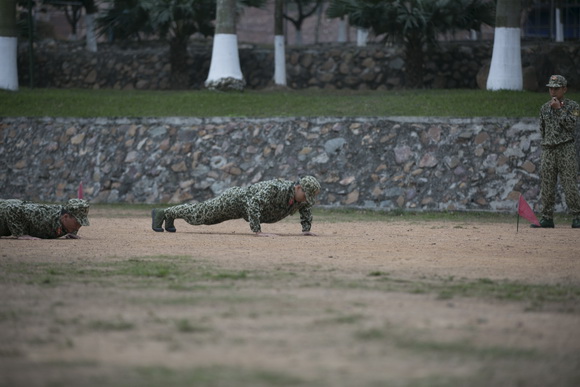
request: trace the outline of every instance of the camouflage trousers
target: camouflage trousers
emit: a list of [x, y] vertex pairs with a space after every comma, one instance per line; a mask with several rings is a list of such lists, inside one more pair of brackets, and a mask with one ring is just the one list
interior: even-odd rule
[[192, 225], [211, 225], [220, 223], [229, 220], [238, 219], [247, 217], [245, 202], [246, 203], [245, 189], [237, 187], [232, 187], [215, 198], [196, 204], [184, 204], [171, 207], [165, 209], [165, 218], [183, 219], [188, 223]]
[[576, 158], [575, 146], [574, 142], [570, 142], [554, 147], [546, 147], [542, 150], [541, 169], [541, 195], [542, 209], [541, 214], [543, 218], [552, 219], [554, 211], [556, 196], [556, 188], [559, 176], [564, 192], [565, 199], [569, 212], [576, 218], [580, 218], [580, 195], [577, 184], [578, 170], [578, 164]]

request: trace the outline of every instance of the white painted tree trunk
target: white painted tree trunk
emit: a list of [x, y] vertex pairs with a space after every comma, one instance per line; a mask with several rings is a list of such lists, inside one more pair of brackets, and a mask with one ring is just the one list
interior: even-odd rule
[[97, 39], [95, 29], [95, 14], [86, 14], [85, 16], [86, 34], [86, 38], [87, 50], [91, 52], [97, 52]]
[[344, 17], [339, 19], [338, 26], [338, 33], [337, 42], [341, 43], [345, 43], [347, 40], [347, 22], [345, 18]]
[[217, 0], [216, 5], [216, 28], [213, 42], [212, 55], [209, 73], [205, 85], [209, 90], [230, 91], [242, 91], [245, 86], [245, 81], [242, 74], [239, 58], [235, 19], [236, 0]]
[[357, 46], [362, 47], [366, 46], [369, 32], [367, 29], [359, 28], [357, 28]]
[[492, 58], [489, 74], [487, 81], [487, 90], [522, 90], [523, 86], [523, 80], [521, 62], [521, 47], [520, 28], [496, 27], [495, 31]]
[[0, 89], [15, 91], [17, 91], [19, 87], [18, 81], [17, 58], [17, 37], [7, 36], [0, 36]]
[[205, 84], [207, 88], [221, 90], [232, 89], [243, 90], [245, 84], [241, 70], [238, 51], [237, 34], [216, 34], [214, 37], [211, 62], [210, 67], [209, 74]]
[[274, 39], [275, 51], [275, 68], [274, 81], [276, 85], [285, 86], [287, 85], [286, 69], [285, 64], [285, 40], [283, 35], [276, 35]]
[[564, 42], [564, 37], [563, 24], [561, 18], [561, 10], [560, 8], [556, 8], [555, 13], [555, 18], [556, 38], [556, 42]]

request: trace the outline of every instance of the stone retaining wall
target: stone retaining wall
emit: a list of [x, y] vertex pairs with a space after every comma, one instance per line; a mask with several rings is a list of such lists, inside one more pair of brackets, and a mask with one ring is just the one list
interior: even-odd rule
[[[88, 52], [82, 43], [46, 41], [39, 44], [35, 50], [35, 87], [70, 88], [99, 88], [154, 90], [170, 89], [169, 79], [171, 68], [169, 61], [168, 44], [162, 42], [128, 43], [123, 46], [111, 44], [100, 44], [98, 53]], [[288, 88], [303, 89], [313, 87], [327, 89], [354, 89], [359, 90], [396, 89], [405, 87], [404, 60], [400, 47], [374, 44], [366, 47], [358, 47], [351, 45], [328, 44], [324, 45], [301, 47], [287, 47], [286, 54]], [[492, 49], [492, 42], [472, 42], [442, 43], [440, 48], [427, 54], [425, 60], [424, 88], [485, 88]], [[543, 86], [551, 74], [560, 73], [565, 74], [574, 90], [580, 82], [580, 44], [571, 42], [564, 43], [522, 43], [522, 60], [525, 90], [534, 91]], [[240, 64], [248, 89], [259, 89], [271, 86], [274, 72], [274, 54], [272, 49], [240, 44]], [[211, 43], [198, 43], [188, 46], [190, 75], [189, 89], [203, 89], [208, 75], [211, 58]], [[27, 45], [22, 44], [19, 51], [19, 73], [21, 85], [29, 85], [28, 58]]]
[[539, 160], [540, 156], [538, 123], [536, 118], [508, 119], [491, 118], [455, 119], [403, 117], [349, 118], [338, 117], [249, 119], [221, 118], [177, 118], [147, 119], [0, 118], [0, 150], [2, 166], [0, 170], [0, 197], [59, 202], [75, 196], [79, 182], [83, 182], [85, 195], [92, 203], [175, 203], [200, 201], [213, 197], [229, 187], [278, 177], [294, 179], [303, 174], [311, 174], [320, 179], [323, 187], [319, 203], [326, 206], [342, 206], [381, 209], [513, 211], [520, 192], [534, 205], [539, 201]]

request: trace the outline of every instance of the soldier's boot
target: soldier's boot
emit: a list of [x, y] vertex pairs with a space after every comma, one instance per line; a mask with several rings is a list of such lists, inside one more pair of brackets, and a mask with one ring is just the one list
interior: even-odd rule
[[165, 230], [169, 232], [176, 232], [176, 229], [174, 225], [174, 218], [171, 218], [167, 216], [165, 216]]
[[576, 218], [574, 220], [573, 218], [572, 226], [570, 227], [575, 228], [580, 228], [580, 218]]
[[163, 232], [163, 223], [165, 219], [164, 210], [162, 209], [153, 209], [151, 214], [152, 218], [152, 229], [157, 232]]
[[534, 224], [530, 225], [530, 227], [535, 228], [555, 228], [553, 219], [541, 218], [539, 226]]

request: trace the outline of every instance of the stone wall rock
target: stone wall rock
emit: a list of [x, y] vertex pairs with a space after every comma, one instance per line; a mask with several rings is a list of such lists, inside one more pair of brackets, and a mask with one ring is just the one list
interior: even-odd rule
[[[34, 51], [35, 87], [67, 88], [164, 90], [170, 88], [170, 77], [171, 67], [169, 62], [168, 43], [147, 41], [143, 43], [101, 44], [97, 53], [88, 52], [82, 42], [67, 42], [45, 41], [38, 44]], [[405, 88], [405, 61], [400, 47], [374, 44], [363, 47], [348, 45], [328, 44], [324, 45], [297, 47], [291, 46], [286, 49], [287, 85], [292, 89], [320, 88], [325, 89], [385, 90]], [[423, 87], [428, 88], [485, 88], [488, 66], [491, 60], [492, 42], [442, 42], [439, 48], [426, 54]], [[571, 42], [564, 43], [522, 43], [522, 63], [525, 79], [525, 90], [534, 91], [543, 85], [552, 73], [565, 73], [573, 91], [580, 83], [580, 66], [572, 65], [580, 63], [580, 44]], [[272, 49], [250, 45], [240, 45], [239, 51], [241, 68], [248, 89], [260, 89], [273, 86], [274, 56]], [[203, 89], [209, 70], [212, 47], [210, 43], [193, 42], [188, 46], [189, 89]], [[22, 44], [19, 53], [19, 81], [21, 85], [29, 85], [28, 58], [27, 45]]]
[[[62, 118], [0, 118], [0, 150], [2, 165], [0, 172], [0, 197], [59, 202], [75, 197], [79, 183], [83, 182], [85, 196], [93, 203], [176, 203], [201, 201], [213, 197], [229, 187], [245, 185], [277, 177], [292, 179], [310, 173], [320, 179], [323, 188], [319, 200], [321, 205], [332, 207], [353, 207], [379, 210], [410, 209], [414, 210], [513, 211], [520, 192], [532, 204], [539, 204], [539, 182], [540, 138], [537, 118], [436, 118], [402, 117], [346, 118], [339, 117], [246, 119], [242, 118], [174, 118], [100, 118], [84, 119]], [[560, 195], [557, 211], [564, 211]]]

